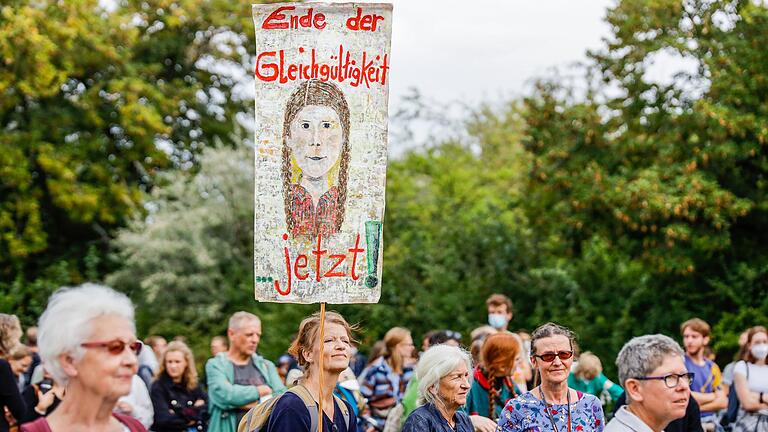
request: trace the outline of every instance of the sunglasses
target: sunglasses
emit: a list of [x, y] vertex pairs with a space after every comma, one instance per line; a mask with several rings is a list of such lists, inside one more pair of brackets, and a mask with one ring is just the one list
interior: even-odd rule
[[137, 340], [133, 342], [125, 342], [118, 339], [104, 342], [90, 342], [82, 343], [80, 347], [89, 348], [105, 348], [111, 355], [121, 355], [127, 346], [134, 354], [138, 356], [143, 346], [142, 342]]
[[560, 351], [556, 353], [547, 353], [540, 355], [535, 354], [532, 356], [538, 358], [545, 362], [553, 362], [556, 356], [563, 361], [569, 359], [573, 356], [573, 351]]

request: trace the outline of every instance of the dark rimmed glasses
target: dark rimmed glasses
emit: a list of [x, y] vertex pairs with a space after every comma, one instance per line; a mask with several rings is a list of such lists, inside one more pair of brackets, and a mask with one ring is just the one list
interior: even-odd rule
[[553, 362], [556, 356], [563, 361], [570, 359], [573, 355], [573, 351], [559, 351], [556, 353], [546, 353], [539, 355], [535, 354], [532, 356], [538, 358], [546, 362]]
[[113, 355], [121, 355], [127, 347], [136, 355], [138, 356], [143, 346], [142, 342], [137, 340], [133, 342], [126, 342], [118, 339], [100, 342], [98, 341], [81, 343], [81, 347], [88, 348], [103, 348]]
[[681, 379], [689, 386], [692, 384], [695, 375], [692, 371], [687, 373], [679, 374], [670, 374], [663, 376], [654, 376], [636, 377], [633, 379], [642, 380], [663, 380], [665, 385], [669, 388], [674, 388], [678, 386]]

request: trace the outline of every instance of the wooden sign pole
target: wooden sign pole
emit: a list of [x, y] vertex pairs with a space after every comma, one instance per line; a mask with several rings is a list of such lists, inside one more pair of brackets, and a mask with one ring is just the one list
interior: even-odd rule
[[319, 343], [319, 361], [318, 365], [319, 369], [319, 390], [318, 413], [318, 432], [323, 432], [323, 403], [324, 397], [323, 393], [324, 383], [324, 367], [323, 363], [324, 357], [324, 333], [325, 311], [326, 303], [322, 302], [320, 305], [320, 320]]

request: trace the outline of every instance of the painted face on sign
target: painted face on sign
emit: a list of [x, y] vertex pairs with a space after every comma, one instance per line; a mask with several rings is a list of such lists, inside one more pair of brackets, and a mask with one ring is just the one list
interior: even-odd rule
[[339, 116], [334, 109], [327, 106], [309, 105], [302, 108], [291, 123], [288, 144], [299, 167], [304, 175], [314, 179], [318, 179], [327, 174], [339, 159], [343, 140], [343, 133]]

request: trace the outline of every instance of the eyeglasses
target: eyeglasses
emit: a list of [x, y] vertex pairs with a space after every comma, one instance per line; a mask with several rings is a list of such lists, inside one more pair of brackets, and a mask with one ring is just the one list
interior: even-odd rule
[[573, 356], [573, 351], [560, 351], [556, 353], [547, 353], [540, 355], [533, 354], [533, 357], [539, 358], [545, 362], [553, 362], [556, 356], [563, 361], [569, 359]]
[[663, 380], [665, 384], [668, 388], [673, 388], [677, 387], [681, 379], [684, 379], [684, 381], [689, 387], [692, 383], [695, 375], [695, 373], [691, 372], [681, 374], [671, 374], [663, 376], [656, 376], [636, 377], [633, 379], [642, 380]]
[[101, 342], [90, 342], [82, 343], [80, 347], [89, 348], [105, 348], [111, 355], [119, 355], [124, 352], [125, 348], [128, 347], [137, 357], [141, 351], [143, 344], [141, 341], [127, 342], [117, 339], [109, 341]]

